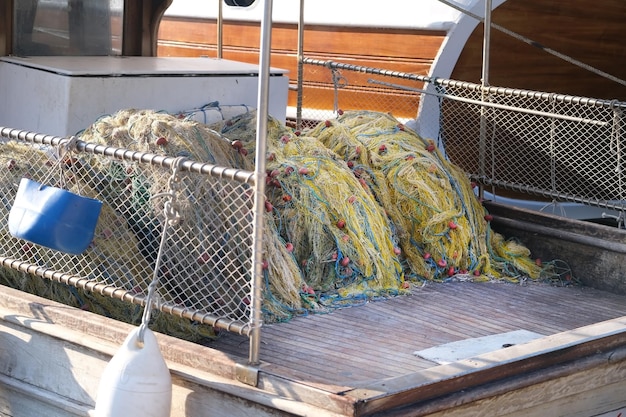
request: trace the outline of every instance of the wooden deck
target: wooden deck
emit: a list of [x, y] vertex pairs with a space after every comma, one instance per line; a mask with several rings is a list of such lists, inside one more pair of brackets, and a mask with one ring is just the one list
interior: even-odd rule
[[[160, 346], [173, 376], [174, 416], [253, 415], [264, 417], [310, 415], [322, 417], [392, 416], [477, 417], [486, 415], [516, 417], [559, 415], [586, 417], [626, 407], [626, 297], [587, 287], [557, 287], [535, 283], [527, 284], [450, 282], [415, 288], [411, 296], [401, 296], [263, 327], [262, 352], [256, 387], [242, 382], [235, 374], [247, 363], [248, 339], [229, 333], [206, 347], [159, 334]], [[0, 299], [0, 345], [12, 347], [0, 351], [0, 402], [16, 415], [86, 416], [93, 405], [100, 374], [132, 326], [3, 287]], [[444, 365], [418, 358], [414, 351], [453, 341], [517, 330], [524, 329], [548, 336], [533, 341]], [[53, 361], [31, 360], [51, 356]]]
[[[543, 214], [519, 212], [506, 222], [512, 208], [493, 206], [494, 224], [516, 232], [511, 234], [535, 242], [532, 252], [548, 260], [543, 245], [561, 241], [560, 255], [574, 254], [570, 258], [574, 277], [612, 289], [607, 291], [586, 286], [553, 286], [547, 283], [462, 282], [432, 283], [412, 288], [412, 294], [341, 309], [328, 314], [316, 314], [262, 327], [261, 365], [248, 365], [248, 338], [229, 333], [205, 346], [158, 334], [161, 350], [173, 376], [173, 416], [209, 417], [214, 415], [274, 417], [279, 416], [354, 417], [484, 417], [540, 417], [547, 416], [590, 417], [626, 408], [626, 296], [620, 270], [626, 251], [626, 230], [567, 221]], [[101, 372], [133, 326], [4, 287], [0, 288], [0, 416], [4, 404], [15, 415], [85, 416], [93, 406]], [[441, 364], [418, 357], [413, 352], [451, 342], [504, 333], [521, 329], [546, 336], [507, 348], [496, 345], [493, 350]], [[608, 287], [605, 281], [587, 279], [597, 275], [611, 276], [615, 285]], [[56, 358], [51, 361], [32, 358]]]
[[[448, 283], [431, 283], [413, 289], [411, 295], [373, 302], [324, 314], [295, 318], [289, 322], [263, 326], [262, 333], [261, 359], [263, 371], [323, 385], [328, 389], [360, 386], [372, 381], [405, 375], [431, 368], [437, 364], [414, 355], [415, 351], [459, 340], [497, 334], [522, 329], [538, 333], [546, 336], [626, 315], [626, 297], [586, 287], [576, 286], [559, 287], [538, 283], [527, 284], [452, 282]], [[230, 354], [247, 358], [248, 344], [246, 337], [228, 334], [208, 346]]]

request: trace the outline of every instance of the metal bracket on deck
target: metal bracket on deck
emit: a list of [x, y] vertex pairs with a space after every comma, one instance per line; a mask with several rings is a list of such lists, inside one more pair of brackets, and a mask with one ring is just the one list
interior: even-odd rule
[[243, 364], [237, 363], [235, 367], [235, 373], [236, 379], [240, 382], [256, 387], [258, 383], [258, 374], [259, 370], [255, 367], [248, 364]]

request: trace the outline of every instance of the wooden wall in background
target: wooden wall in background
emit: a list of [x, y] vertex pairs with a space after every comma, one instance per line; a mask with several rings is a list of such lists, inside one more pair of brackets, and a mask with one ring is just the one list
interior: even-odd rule
[[[547, 2], [543, 0], [508, 0], [493, 12], [493, 22], [554, 50], [622, 79], [626, 79], [626, 5], [625, 0], [605, 0], [595, 3], [590, 0]], [[307, 25], [304, 37], [304, 55], [309, 57], [426, 75], [443, 41], [445, 33], [441, 32], [398, 29]], [[492, 85], [609, 99], [626, 100], [626, 87], [549, 54], [539, 48], [517, 40], [497, 30], [492, 30], [489, 81]], [[216, 56], [217, 32], [215, 20], [165, 16], [161, 24], [158, 45], [158, 56]], [[343, 71], [349, 85], [340, 91], [339, 106], [345, 109], [371, 109], [391, 112], [401, 117], [414, 117], [418, 106], [416, 96], [399, 90], [382, 99], [378, 87], [367, 82], [368, 75]], [[224, 58], [254, 63], [258, 62], [259, 24], [240, 21], [226, 21], [223, 28]], [[289, 70], [291, 82], [295, 85], [297, 74], [297, 25], [274, 23], [272, 37], [272, 66]], [[305, 107], [332, 109], [334, 96], [330, 72], [324, 68], [307, 66], [304, 75]], [[469, 39], [450, 78], [479, 83], [481, 78], [483, 26], [479, 24]], [[296, 91], [290, 91], [289, 106], [296, 106]], [[392, 83], [407, 84], [389, 78]], [[412, 82], [411, 87], [423, 87]]]
[[[555, 1], [535, 0], [508, 0], [494, 11], [492, 18], [493, 23], [515, 32], [544, 46], [610, 74], [622, 80], [626, 80], [626, 0], [604, 0], [600, 1], [582, 0]], [[491, 30], [491, 41], [489, 79], [490, 85], [559, 93], [612, 100], [626, 101], [626, 87], [581, 68], [548, 53], [539, 48], [520, 41], [498, 30]], [[479, 24], [465, 45], [451, 78], [480, 83], [482, 58], [483, 26]]]
[[[508, 0], [493, 12], [492, 23], [517, 33], [539, 44], [612, 75], [622, 80], [626, 80], [626, 0], [586, 0], [551, 1], [539, 0]], [[626, 101], [626, 87], [617, 82], [607, 79], [550, 54], [536, 45], [530, 45], [493, 28], [491, 35], [489, 82], [491, 86], [506, 87], [610, 100]], [[506, 172], [520, 166], [525, 167], [515, 181], [522, 184], [537, 184], [537, 177], [546, 179], [541, 186], [548, 190], [552, 187], [550, 170], [557, 167], [559, 191], [565, 194], [574, 194], [602, 188], [602, 177], [615, 168], [608, 161], [612, 150], [602, 145], [610, 142], [605, 138], [588, 136], [585, 130], [572, 129], [566, 137], [561, 130], [558, 139], [571, 144], [572, 160], [561, 157], [555, 162], [547, 147], [539, 147], [523, 129], [503, 126], [491, 133], [503, 143], [505, 137], [511, 152], [501, 154], [494, 167], [499, 178], [511, 178]], [[443, 124], [452, 128], [446, 138], [446, 149], [449, 157], [459, 165], [469, 152], [477, 152], [480, 114], [466, 114], [453, 120], [444, 116]], [[479, 83], [481, 79], [483, 36], [483, 25], [479, 24], [468, 40], [457, 62], [451, 78]], [[498, 194], [502, 196], [529, 198], [527, 194], [499, 190]], [[542, 129], [528, 122], [527, 129]], [[584, 155], [574, 153], [576, 149], [586, 149]], [[588, 148], [580, 144], [588, 141], [594, 144]], [[468, 171], [477, 172], [476, 168], [462, 167]], [[533, 195], [532, 199], [544, 199]]]
[[[324, 60], [333, 60], [344, 63], [418, 74], [426, 76], [446, 34], [439, 32], [377, 28], [344, 27], [312, 25], [306, 27], [304, 35], [304, 56]], [[165, 17], [160, 26], [157, 56], [217, 57], [217, 30], [215, 20], [171, 17]], [[380, 87], [367, 82], [371, 75], [343, 70], [342, 74], [349, 84], [339, 92], [339, 107], [343, 109], [365, 109], [389, 112], [398, 117], [414, 118], [417, 112], [418, 102], [416, 94], [398, 90], [381, 98]], [[258, 51], [260, 40], [260, 29], [258, 23], [226, 21], [223, 26], [223, 58], [258, 64]], [[298, 32], [297, 25], [274, 23], [272, 33], [272, 66], [288, 70], [291, 84], [295, 86], [297, 79], [297, 46]], [[330, 72], [327, 68], [307, 66], [304, 73], [304, 107], [326, 110], [332, 110], [334, 103], [334, 90]], [[386, 77], [387, 82], [408, 85], [414, 88], [421, 88], [422, 84]], [[288, 102], [289, 106], [296, 106], [297, 99], [296, 91], [290, 90]]]

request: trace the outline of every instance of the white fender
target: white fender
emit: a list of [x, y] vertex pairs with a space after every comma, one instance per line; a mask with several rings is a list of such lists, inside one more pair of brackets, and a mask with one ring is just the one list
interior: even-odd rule
[[119, 350], [113, 357], [102, 374], [97, 395], [95, 410], [95, 417], [120, 417], [124, 416], [141, 417], [170, 417], [172, 389], [170, 373], [159, 349], [155, 335], [150, 329], [146, 328], [143, 336], [144, 342], [142, 346], [138, 341], [139, 327], [130, 333]]

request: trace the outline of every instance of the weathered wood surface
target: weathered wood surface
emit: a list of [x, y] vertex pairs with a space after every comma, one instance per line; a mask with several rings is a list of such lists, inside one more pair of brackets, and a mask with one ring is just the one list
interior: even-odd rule
[[[483, 379], [490, 374], [489, 367], [501, 364], [504, 368], [491, 375], [508, 375], [516, 369], [506, 364], [521, 359], [535, 363], [534, 356], [543, 351], [570, 352], [572, 343], [607, 341], [610, 348], [617, 348], [626, 323], [618, 320], [583, 332], [557, 333], [587, 323], [625, 314], [622, 297], [590, 289], [553, 287], [537, 285], [451, 283], [428, 285], [412, 296], [396, 298], [265, 327], [258, 388], [246, 386], [234, 378], [235, 363], [245, 361], [248, 343], [234, 335], [225, 336], [208, 348], [160, 335], [161, 347], [173, 374], [175, 402], [172, 416], [247, 415], [254, 409], [255, 415], [276, 415], [357, 416], [417, 403], [422, 410], [432, 412], [451, 405], [445, 398], [426, 400], [425, 392], [449, 389], [460, 383], [466, 396], [473, 392], [473, 400], [487, 400], [494, 394], [490, 391], [483, 395], [470, 390], [475, 372], [483, 372]], [[67, 412], [67, 397], [76, 410], [87, 410], [92, 407], [100, 373], [129, 330], [126, 325], [3, 288], [0, 328], [0, 374], [17, 382], [15, 387], [2, 386], [3, 407], [11, 407], [12, 400], [22, 404], [28, 386], [37, 397], [50, 397], [42, 406]], [[500, 332], [521, 327], [557, 336], [517, 353], [510, 348], [495, 352], [482, 363], [439, 365], [415, 357], [412, 351], [450, 341]], [[614, 366], [621, 367], [621, 360], [615, 355], [610, 359], [590, 361], [591, 371], [601, 364], [609, 367], [612, 380], [601, 380], [602, 384], [615, 388], [621, 376], [612, 370]], [[503, 386], [491, 381], [498, 396], [518, 387], [514, 377]], [[594, 391], [600, 397], [608, 393], [591, 383], [579, 393]], [[542, 377], [563, 377], [560, 372], [535, 370]], [[534, 381], [523, 375], [523, 385], [533, 385]], [[496, 396], [491, 401], [502, 406]]]
[[[295, 318], [289, 322], [264, 326], [257, 388], [242, 383], [235, 378], [237, 365], [247, 363], [248, 339], [228, 333], [205, 347], [158, 334], [161, 348], [172, 372], [174, 385], [173, 417], [218, 415], [247, 416], [252, 412], [260, 416], [291, 415], [342, 416], [384, 415], [389, 416], [456, 416], [491, 415], [530, 416], [561, 415], [583, 416], [602, 413], [624, 407], [626, 372], [626, 296], [585, 286], [556, 286], [544, 283], [473, 283], [455, 279], [447, 283], [430, 283], [412, 288], [412, 294], [321, 314]], [[0, 293], [0, 415], [39, 416], [45, 408], [49, 415], [87, 415], [93, 407], [100, 373], [132, 327], [127, 325], [3, 287]], [[578, 278], [579, 257], [590, 251], [615, 253], [610, 267], [619, 268], [624, 231], [491, 204], [488, 208], [494, 213], [494, 228], [517, 226], [509, 231], [527, 238], [529, 243], [548, 242], [545, 249], [560, 241], [560, 258], [569, 253], [573, 276]], [[413, 355], [415, 351], [458, 340], [508, 332], [523, 328], [546, 336], [537, 340], [441, 366]]]
[[[93, 409], [100, 376], [108, 361], [131, 330], [130, 326], [90, 313], [68, 307], [0, 286], [0, 412], [12, 417], [69, 416], [86, 416]], [[332, 412], [333, 396], [290, 383], [286, 383], [292, 396], [252, 387], [234, 379], [235, 359], [241, 360], [211, 349], [162, 335], [157, 335], [162, 352], [172, 373], [173, 387], [172, 417], [245, 416], [251, 415], [260, 416], [313, 415], [332, 417], [346, 414], [346, 399], [339, 399]], [[281, 378], [273, 378], [273, 384], [280, 388]], [[316, 403], [325, 403], [325, 408], [316, 407]], [[303, 402], [301, 398], [310, 398], [310, 403]]]
[[[548, 416], [587, 417], [609, 412], [624, 407], [626, 395], [626, 365], [621, 350], [620, 355], [612, 353], [599, 357], [584, 370], [557, 373], [555, 369], [542, 371], [543, 377], [547, 377], [543, 382], [536, 382], [533, 377], [540, 374], [531, 375], [521, 380], [486, 385], [482, 390], [492, 394], [479, 399], [481, 392], [465, 392], [451, 395], [441, 400], [424, 404], [419, 412], [409, 408], [380, 413], [376, 415], [391, 417], [402, 417], [426, 415], [430, 417], [480, 417], [487, 416], [510, 417]], [[566, 371], [565, 367], [556, 370]]]
[[626, 230], [594, 223], [586, 222], [490, 202], [486, 202], [485, 207], [494, 215], [493, 228], [506, 236], [513, 236], [530, 249], [534, 256], [545, 260], [554, 259], [564, 259], [571, 269], [574, 277], [586, 286], [604, 290], [616, 294], [626, 294]]
[[[523, 329], [546, 335], [552, 334], [626, 315], [626, 298], [584, 287], [557, 287], [541, 284], [520, 285], [505, 283], [431, 283], [413, 291], [412, 295], [345, 309], [328, 314], [297, 318], [287, 323], [263, 326], [262, 359], [271, 364], [264, 369], [269, 370], [276, 366], [307, 375], [313, 382], [351, 385], [408, 374], [430, 368], [433, 363], [413, 355], [414, 351], [458, 340]], [[245, 355], [248, 347], [245, 338], [229, 335], [209, 345], [232, 355]]]
[[[497, 30], [491, 30], [489, 74], [490, 85], [607, 99], [626, 100], [626, 86], [596, 74], [546, 52], [541, 47], [548, 48], [620, 79], [626, 79], [626, 68], [623, 64], [623, 58], [626, 54], [626, 44], [622, 41], [626, 35], [626, 27], [623, 23], [626, 12], [626, 3], [621, 0], [605, 0], [600, 3], [594, 3], [588, 0], [572, 0], [565, 2], [546, 2], [542, 0], [508, 0], [493, 11], [492, 23], [517, 33], [537, 43], [532, 46]], [[482, 66], [483, 25], [479, 24], [466, 43], [452, 74], [453, 79], [480, 83]]]

